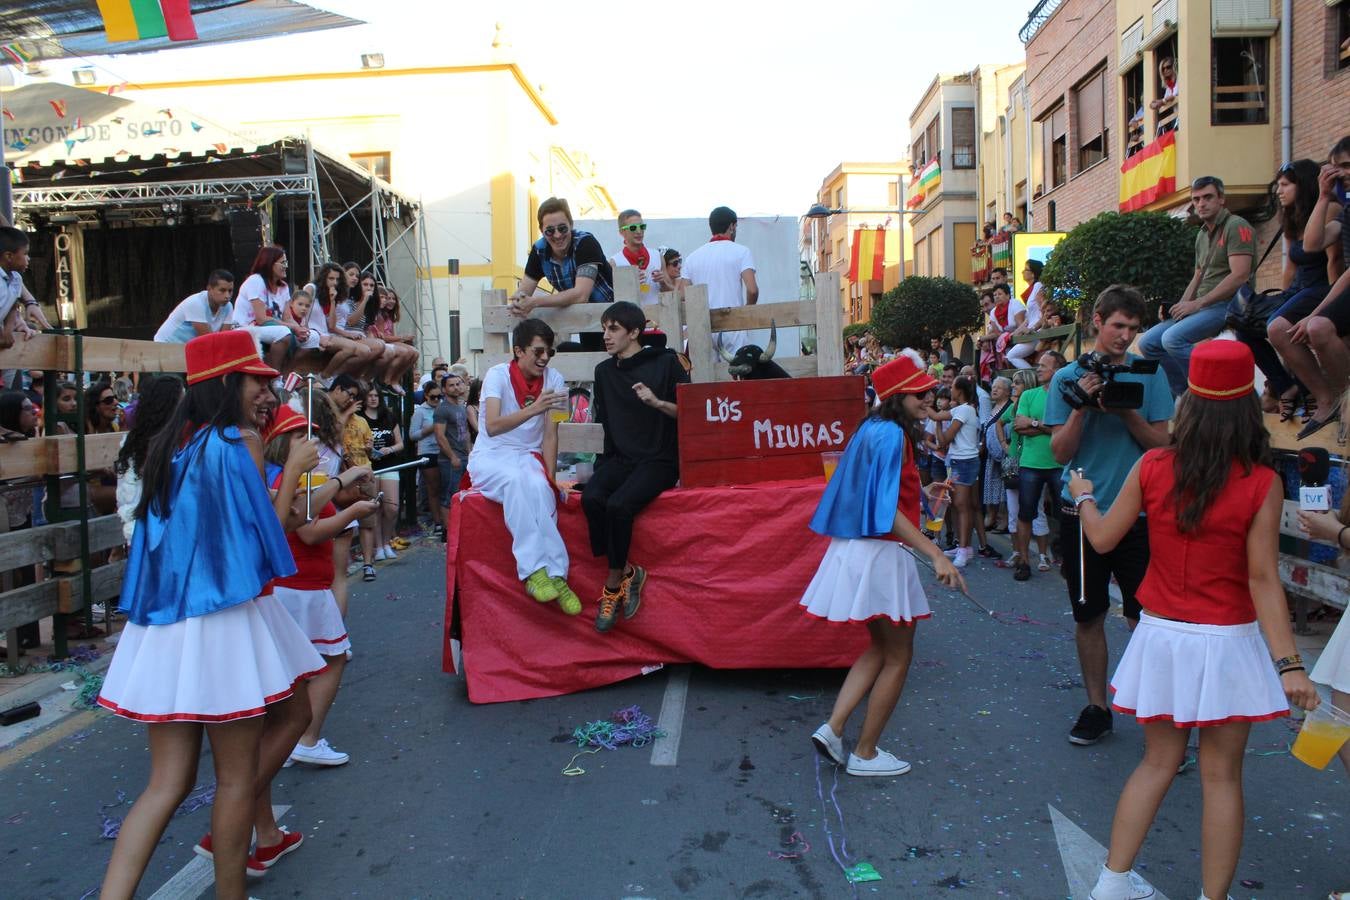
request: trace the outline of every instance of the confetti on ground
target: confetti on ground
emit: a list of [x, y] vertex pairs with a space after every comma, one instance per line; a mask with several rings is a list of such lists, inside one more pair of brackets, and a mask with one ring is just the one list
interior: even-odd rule
[[810, 845], [800, 831], [792, 833], [788, 841], [784, 846], [785, 851], [768, 851], [770, 857], [779, 860], [802, 858], [804, 854], [810, 851]]
[[813, 695], [788, 695], [789, 700], [800, 702], [814, 700], [821, 698], [821, 694], [815, 694]]
[[1259, 880], [1248, 879], [1244, 879], [1239, 882], [1242, 887], [1255, 890], [1259, 890], [1264, 888], [1264, 882]]
[[867, 862], [859, 862], [853, 866], [845, 869], [845, 876], [850, 884], [878, 881], [882, 881], [882, 876], [877, 872], [873, 865]]

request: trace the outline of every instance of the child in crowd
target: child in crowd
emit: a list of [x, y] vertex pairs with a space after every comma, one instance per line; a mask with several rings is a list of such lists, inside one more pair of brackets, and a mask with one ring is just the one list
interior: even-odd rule
[[[913, 447], [922, 438], [923, 426], [936, 382], [924, 372], [918, 354], [907, 350], [895, 360], [878, 368], [872, 375], [880, 404], [863, 422], [850, 441], [810, 523], [811, 529], [830, 538], [830, 544], [800, 603], [807, 613], [833, 623], [865, 624], [872, 642], [850, 669], [828, 719], [811, 737], [821, 755], [857, 776], [896, 776], [908, 772], [912, 766], [876, 745], [901, 695], [911, 662], [917, 621], [931, 615], [911, 550], [929, 557], [941, 584], [964, 588], [964, 581], [951, 562], [920, 530], [920, 487]], [[846, 758], [842, 736], [848, 719], [866, 696], [867, 708], [860, 736], [852, 752]]]
[[[309, 685], [310, 723], [291, 753], [287, 764], [298, 762], [319, 766], [338, 766], [349, 762], [349, 755], [331, 747], [321, 735], [325, 719], [337, 693], [350, 644], [343, 618], [331, 588], [337, 575], [333, 559], [333, 539], [355, 521], [376, 511], [376, 501], [361, 500], [340, 511], [330, 501], [346, 485], [370, 474], [370, 470], [357, 467], [316, 486], [310, 502], [314, 518], [286, 535], [297, 569], [296, 574], [275, 581], [274, 594], [305, 633], [326, 664], [322, 672], [312, 678]], [[302, 439], [308, 423], [305, 417], [288, 407], [281, 407], [266, 436], [266, 474], [270, 485], [279, 486], [292, 449], [305, 443]]]
[[24, 319], [26, 299], [22, 277], [29, 264], [29, 237], [21, 230], [6, 226], [0, 226], [0, 350], [13, 346], [15, 333], [30, 338], [35, 334]]
[[321, 333], [316, 329], [310, 327], [314, 303], [313, 293], [301, 287], [292, 294], [283, 312], [283, 321], [288, 327], [292, 327], [297, 344], [297, 349], [327, 349], [329, 336]]
[[[323, 662], [277, 599], [263, 594], [266, 583], [295, 571], [280, 519], [288, 519], [299, 477], [318, 461], [309, 443], [292, 453], [274, 502], [263, 485], [259, 412], [271, 397], [267, 381], [279, 373], [259, 360], [252, 337], [242, 331], [224, 331], [196, 338], [186, 345], [188, 391], [171, 420], [152, 441], [140, 472], [143, 487], [120, 603], [128, 618], [97, 702], [121, 716], [148, 723], [151, 764], [150, 782], [122, 823], [102, 887], [103, 898], [131, 898], [171, 817], [195, 783], [203, 733], [211, 741], [217, 788], [206, 847], [214, 859], [217, 896], [243, 898], [246, 867], [258, 873], [300, 844], [302, 835], [259, 830], [257, 851], [250, 857], [249, 842], [257, 801], [294, 743], [295, 725], [309, 718], [303, 680], [321, 670]], [[230, 566], [200, 566], [197, 551], [207, 545]]]

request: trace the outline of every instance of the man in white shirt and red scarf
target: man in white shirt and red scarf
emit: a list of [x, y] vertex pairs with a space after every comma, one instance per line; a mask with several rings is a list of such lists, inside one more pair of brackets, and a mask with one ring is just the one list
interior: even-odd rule
[[557, 600], [564, 613], [575, 616], [582, 610], [581, 600], [566, 582], [570, 558], [557, 527], [558, 492], [555, 486], [558, 424], [548, 412], [567, 410], [568, 393], [563, 377], [547, 364], [553, 355], [554, 332], [544, 321], [527, 318], [512, 330], [513, 361], [491, 367], [483, 378], [480, 397], [481, 427], [468, 460], [468, 471], [473, 488], [489, 499], [501, 504], [520, 578], [528, 595], [541, 603]]
[[668, 279], [661, 254], [650, 252], [645, 243], [646, 225], [639, 210], [627, 209], [618, 214], [618, 228], [622, 243], [620, 251], [609, 258], [612, 268], [617, 269], [633, 266], [638, 270], [639, 292], [644, 295], [674, 290], [674, 286]]

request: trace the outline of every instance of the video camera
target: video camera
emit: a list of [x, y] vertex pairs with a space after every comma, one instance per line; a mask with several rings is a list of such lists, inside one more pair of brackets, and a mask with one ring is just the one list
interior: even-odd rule
[[1098, 375], [1102, 382], [1101, 388], [1091, 396], [1081, 388], [1077, 379], [1066, 381], [1062, 387], [1062, 394], [1066, 403], [1075, 410], [1090, 406], [1100, 406], [1107, 409], [1139, 409], [1143, 405], [1145, 385], [1141, 383], [1116, 381], [1116, 376], [1126, 374], [1152, 374], [1156, 372], [1159, 364], [1157, 360], [1137, 359], [1125, 364], [1112, 364], [1107, 356], [1097, 351], [1090, 351], [1078, 356], [1077, 362], [1084, 372]]

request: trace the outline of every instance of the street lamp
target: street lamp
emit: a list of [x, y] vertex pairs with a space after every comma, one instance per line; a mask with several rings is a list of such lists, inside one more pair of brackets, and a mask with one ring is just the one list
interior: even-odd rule
[[917, 212], [906, 209], [906, 191], [902, 174], [898, 174], [898, 209], [888, 209], [878, 210], [831, 208], [819, 202], [812, 205], [803, 217], [809, 219], [820, 219], [839, 214], [861, 214], [888, 215], [898, 212], [897, 229], [899, 263], [897, 283], [902, 281], [906, 278], [904, 245], [905, 235], [905, 215]]

